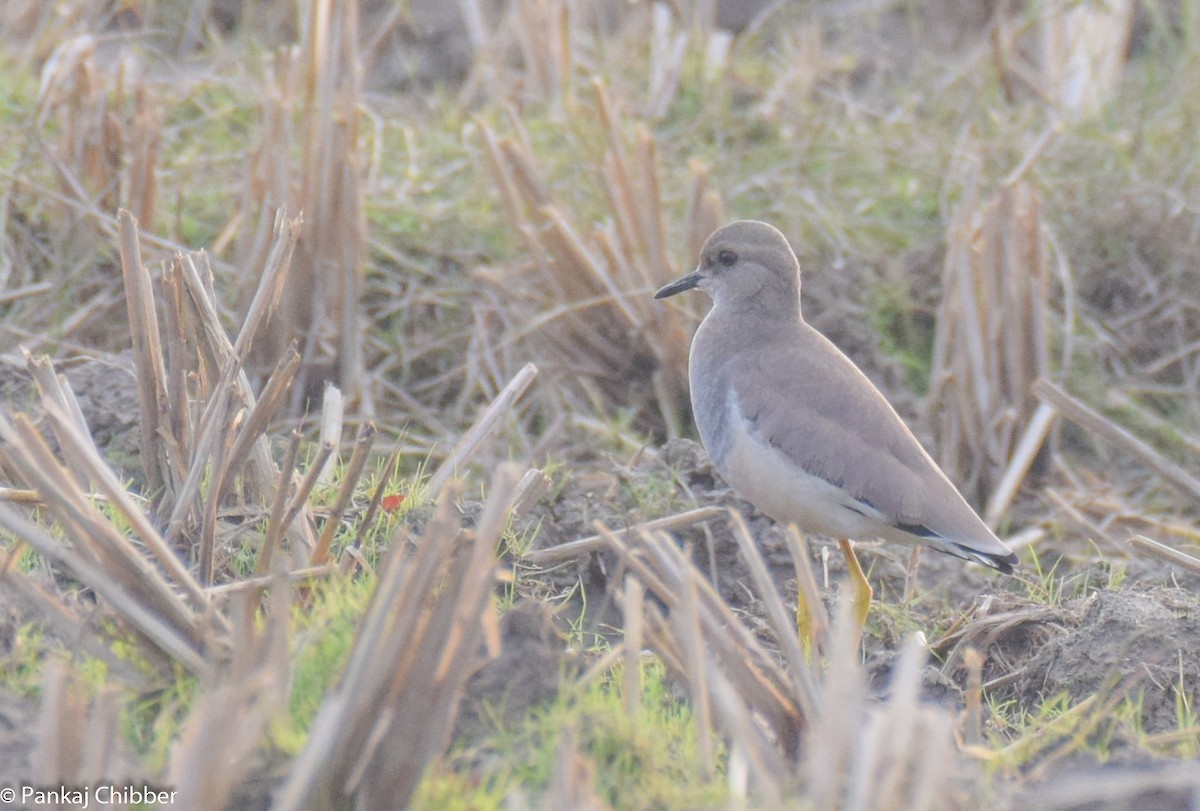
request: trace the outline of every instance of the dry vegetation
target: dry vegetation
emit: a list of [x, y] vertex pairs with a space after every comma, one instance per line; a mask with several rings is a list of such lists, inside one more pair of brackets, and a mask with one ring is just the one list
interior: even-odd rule
[[[151, 785], [175, 790], [182, 808], [1193, 808], [1200, 793], [1200, 429], [1200, 96], [1200, 7], [1195, 0], [1058, 4], [650, 2], [173, 3], [0, 0], [0, 392], [0, 786]], [[777, 527], [732, 496], [689, 436], [685, 358], [700, 302], [654, 302], [653, 289], [687, 270], [707, 232], [734, 215], [776, 222], [802, 257], [806, 314], [881, 386], [984, 515], [1023, 555], [1016, 577], [866, 543], [861, 550], [879, 599], [862, 640], [852, 633], [829, 543]]]

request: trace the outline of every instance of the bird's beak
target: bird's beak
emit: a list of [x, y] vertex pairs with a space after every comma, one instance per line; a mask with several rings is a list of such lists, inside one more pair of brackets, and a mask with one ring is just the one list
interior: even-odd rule
[[663, 299], [685, 291], [697, 287], [703, 278], [700, 271], [697, 270], [663, 287], [655, 293], [654, 299]]

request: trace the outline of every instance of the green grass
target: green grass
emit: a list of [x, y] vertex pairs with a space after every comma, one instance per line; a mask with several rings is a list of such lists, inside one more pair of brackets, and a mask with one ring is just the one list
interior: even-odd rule
[[544, 793], [554, 774], [565, 730], [571, 730], [581, 756], [594, 774], [596, 794], [614, 809], [719, 808], [726, 806], [727, 795], [720, 769], [712, 776], [705, 776], [692, 711], [675, 693], [661, 663], [651, 659], [642, 664], [641, 711], [635, 719], [626, 712], [620, 690], [620, 668], [584, 687], [565, 686], [557, 701], [506, 728], [496, 728], [489, 736], [453, 751], [446, 761], [427, 775], [412, 806], [415, 810], [452, 809], [503, 810], [507, 796], [518, 790], [533, 799]]
[[1036, 549], [1031, 548], [1026, 555], [1030, 577], [1021, 579], [1025, 589], [1025, 596], [1034, 603], [1051, 607], [1062, 605], [1066, 597], [1070, 594], [1069, 581], [1073, 576], [1065, 576], [1057, 574], [1058, 567], [1064, 562], [1062, 558], [1057, 559], [1051, 564], [1044, 563], [1041, 556]]
[[910, 290], [879, 283], [870, 303], [869, 322], [880, 340], [880, 347], [886, 354], [899, 360], [905, 369], [907, 382], [917, 395], [928, 394], [936, 321], [931, 313], [913, 306], [913, 298]]
[[175, 680], [160, 689], [147, 693], [130, 697], [123, 707], [121, 718], [122, 727], [126, 740], [141, 757], [151, 770], [162, 770], [168, 764], [171, 748], [178, 740], [193, 705], [199, 694], [200, 686], [195, 678], [177, 671]]
[[6, 689], [21, 695], [30, 696], [35, 695], [39, 689], [41, 668], [48, 651], [47, 639], [39, 625], [27, 622], [14, 629], [7, 645], [7, 655], [0, 659], [0, 683]]
[[305, 732], [323, 701], [335, 683], [344, 666], [353, 644], [354, 636], [367, 605], [375, 582], [373, 577], [345, 578], [334, 576], [314, 591], [311, 602], [293, 608], [293, 676], [287, 724], [277, 724], [273, 731], [277, 745], [293, 754], [298, 752], [306, 739]]
[[1200, 750], [1200, 730], [1188, 696], [1179, 692], [1178, 728], [1175, 733], [1148, 734], [1145, 729], [1142, 693], [1137, 690], [1114, 701], [1105, 700], [1103, 692], [1076, 702], [1063, 692], [1047, 697], [1033, 708], [1020, 707], [1015, 701], [988, 702], [991, 715], [990, 728], [993, 756], [989, 763], [992, 768], [1002, 770], [1045, 768], [1063, 758], [1087, 755], [1103, 764], [1117, 756], [1133, 756], [1191, 758]]

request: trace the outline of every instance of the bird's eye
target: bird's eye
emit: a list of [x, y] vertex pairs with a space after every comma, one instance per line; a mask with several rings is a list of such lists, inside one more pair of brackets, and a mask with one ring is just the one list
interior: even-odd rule
[[721, 250], [717, 257], [720, 264], [725, 267], [732, 267], [737, 263], [738, 259], [737, 254], [729, 250]]

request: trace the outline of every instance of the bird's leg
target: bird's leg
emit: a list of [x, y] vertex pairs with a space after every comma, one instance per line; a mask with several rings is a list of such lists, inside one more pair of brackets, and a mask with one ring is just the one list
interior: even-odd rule
[[821, 599], [808, 550], [805, 540], [798, 527], [793, 523], [787, 526], [788, 545], [796, 571], [797, 599], [795, 614], [796, 626], [806, 659], [812, 662], [819, 643], [826, 643], [828, 636], [828, 617]]
[[861, 639], [866, 623], [873, 594], [873, 590], [848, 539], [842, 538], [837, 542], [846, 559], [848, 571], [854, 592], [854, 615], [856, 622], [857, 639]]
[[815, 649], [817, 632], [816, 628], [817, 622], [813, 608], [809, 601], [809, 596], [802, 584], [798, 589], [795, 615], [797, 630], [804, 654], [811, 661], [812, 653]]

